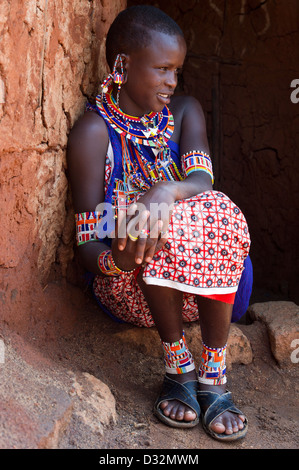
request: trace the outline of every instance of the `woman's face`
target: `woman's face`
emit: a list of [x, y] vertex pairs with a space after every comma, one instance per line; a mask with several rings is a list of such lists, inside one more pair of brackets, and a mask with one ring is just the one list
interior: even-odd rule
[[126, 56], [125, 68], [127, 75], [127, 81], [121, 88], [119, 104], [122, 111], [133, 116], [141, 116], [150, 112], [160, 112], [164, 106], [170, 104], [170, 99], [177, 85], [177, 75], [183, 65], [186, 53], [186, 44], [184, 38], [178, 35], [170, 35], [154, 31], [151, 31], [151, 40], [148, 46], [141, 48]]

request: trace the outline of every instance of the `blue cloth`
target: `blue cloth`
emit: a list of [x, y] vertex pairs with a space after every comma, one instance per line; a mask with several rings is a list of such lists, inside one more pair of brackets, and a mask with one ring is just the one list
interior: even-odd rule
[[234, 304], [233, 309], [231, 322], [236, 322], [241, 319], [241, 318], [246, 312], [249, 305], [251, 295], [252, 291], [253, 279], [253, 269], [251, 260], [248, 255], [244, 262], [244, 269], [242, 273], [240, 281], [236, 295]]

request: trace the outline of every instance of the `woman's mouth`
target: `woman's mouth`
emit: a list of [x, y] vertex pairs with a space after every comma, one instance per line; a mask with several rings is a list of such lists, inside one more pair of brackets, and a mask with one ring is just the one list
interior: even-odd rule
[[172, 95], [173, 94], [158, 93], [157, 96], [160, 102], [161, 102], [166, 105], [170, 103], [170, 99]]

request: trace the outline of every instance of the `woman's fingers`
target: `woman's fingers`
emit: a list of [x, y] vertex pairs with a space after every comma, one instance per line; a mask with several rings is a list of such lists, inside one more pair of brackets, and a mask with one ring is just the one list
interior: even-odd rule
[[[150, 262], [154, 255], [157, 250], [157, 245], [160, 241], [159, 237], [164, 223], [160, 220], [156, 220], [151, 222], [149, 230], [147, 227], [149, 225], [144, 225], [140, 231], [138, 235], [138, 239], [136, 240], [133, 239], [135, 247], [135, 261], [137, 264], [141, 264], [144, 262]], [[148, 221], [144, 218], [142, 218], [142, 224]], [[163, 240], [163, 244], [165, 243], [167, 239]], [[129, 238], [130, 236], [130, 230], [129, 232]]]
[[144, 254], [147, 243], [149, 232], [147, 228], [148, 226], [148, 219], [150, 214], [148, 210], [143, 210], [136, 216], [129, 221], [127, 226], [128, 236], [135, 244], [135, 262], [140, 265], [144, 260]]
[[129, 207], [127, 211], [123, 210], [119, 210], [116, 225], [115, 236], [117, 239], [117, 245], [119, 250], [122, 251], [127, 248], [133, 255], [136, 263], [140, 265], [144, 262], [150, 262], [156, 252], [160, 250], [167, 240], [167, 229], [169, 221], [169, 212], [167, 218], [163, 217], [163, 220], [157, 219], [158, 213], [151, 214], [149, 210], [147, 210], [143, 204], [134, 203]]
[[158, 250], [157, 251], [157, 246], [159, 242], [158, 238], [160, 233], [163, 226], [163, 222], [161, 220], [157, 220], [153, 225], [153, 227], [151, 227], [150, 233], [148, 241], [146, 248], [146, 252], [145, 254], [144, 261], [148, 263], [149, 262], [151, 261], [154, 255]]
[[118, 247], [120, 251], [124, 250], [126, 246], [128, 239], [128, 234], [127, 225], [133, 215], [129, 215], [135, 213], [137, 208], [137, 204], [132, 204], [134, 205], [130, 206], [127, 210], [123, 209], [119, 210], [118, 213], [116, 223], [115, 238], [119, 239], [118, 240]]
[[[129, 222], [128, 220], [127, 229], [128, 235], [131, 240], [136, 241], [138, 238], [143, 228], [147, 226], [147, 222], [150, 214], [148, 210], [144, 208], [143, 204], [142, 207], [138, 207], [138, 203], [131, 208], [128, 209], [128, 215], [131, 216]], [[136, 210], [135, 208], [136, 205]]]
[[121, 211], [117, 219], [117, 226], [115, 232], [115, 236], [117, 239], [119, 251], [123, 251], [127, 248], [133, 255], [137, 264], [143, 263], [145, 246], [147, 241], [147, 226], [149, 214], [148, 210], [144, 209], [145, 206], [139, 207], [138, 202], [130, 206], [127, 211]]
[[144, 260], [144, 255], [147, 243], [147, 237], [145, 237], [139, 236], [138, 240], [136, 243], [135, 258], [135, 262], [138, 264], [142, 264]]
[[168, 235], [169, 235], [167, 230], [165, 231], [162, 230], [160, 234], [160, 237], [158, 242], [156, 246], [156, 251], [158, 251], [164, 246], [168, 239]]

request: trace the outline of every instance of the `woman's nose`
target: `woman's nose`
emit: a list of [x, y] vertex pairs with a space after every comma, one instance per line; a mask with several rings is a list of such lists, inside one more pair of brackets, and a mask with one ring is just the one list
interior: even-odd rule
[[177, 75], [175, 71], [168, 71], [165, 82], [167, 86], [172, 87], [170, 88], [175, 88], [177, 84]]

